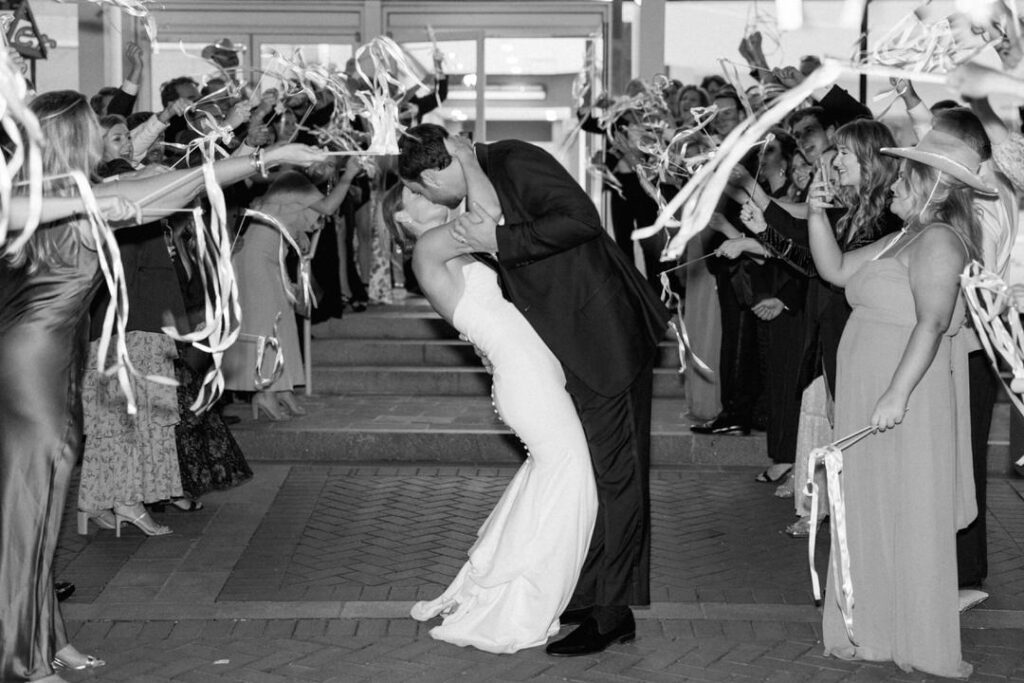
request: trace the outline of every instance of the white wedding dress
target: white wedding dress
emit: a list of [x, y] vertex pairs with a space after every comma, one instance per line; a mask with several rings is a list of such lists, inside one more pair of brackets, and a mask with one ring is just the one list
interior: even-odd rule
[[430, 630], [431, 637], [461, 646], [471, 645], [487, 652], [508, 653], [543, 644], [560, 629], [558, 618], [570, 599], [583, 564], [595, 520], [598, 502], [587, 442], [572, 401], [566, 389], [562, 366], [515, 306], [502, 297], [495, 272], [481, 262], [464, 265], [465, 290], [453, 313], [454, 326], [488, 356], [494, 368], [492, 398], [498, 414], [526, 445], [527, 457], [480, 530], [467, 561], [445, 593], [432, 601], [416, 603], [410, 615], [421, 622], [442, 614], [444, 623]]

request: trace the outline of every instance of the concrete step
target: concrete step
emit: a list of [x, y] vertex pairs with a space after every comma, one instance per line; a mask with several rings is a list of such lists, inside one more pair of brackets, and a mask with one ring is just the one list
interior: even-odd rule
[[[446, 396], [488, 397], [490, 392], [491, 378], [480, 364], [472, 366], [432, 366], [328, 365], [320, 363], [314, 357], [313, 390], [314, 394], [331, 396], [346, 395]], [[662, 398], [674, 397], [680, 399], [684, 396], [683, 377], [673, 368], [657, 368], [654, 374], [653, 395]]]
[[[325, 366], [438, 366], [445, 368], [456, 366], [479, 367], [480, 361], [471, 345], [458, 339], [430, 339], [418, 338], [408, 339], [354, 338], [319, 338], [312, 341], [312, 357], [317, 370]], [[678, 349], [673, 342], [663, 342], [659, 349], [658, 368], [679, 368]]]
[[[299, 397], [308, 414], [285, 422], [252, 421], [248, 404], [233, 404], [225, 412], [242, 417], [232, 430], [248, 459], [257, 462], [436, 463], [518, 464], [525, 455], [521, 444], [499, 419], [487, 397], [353, 395]], [[656, 398], [652, 406], [652, 465], [662, 467], [689, 465], [738, 465], [761, 466], [768, 464], [764, 435], [711, 437], [692, 434], [681, 400]]]
[[[339, 339], [438, 339], [445, 340], [458, 339], [457, 331], [426, 305], [404, 304], [402, 305], [373, 307], [362, 313], [350, 313], [339, 319], [331, 319], [314, 325], [312, 329], [313, 336], [316, 340]], [[674, 341], [674, 336], [670, 330], [666, 330], [666, 341]]]
[[409, 305], [372, 308], [363, 313], [346, 314], [342, 319], [331, 319], [313, 326], [313, 336], [317, 339], [366, 339], [370, 338], [389, 339], [457, 339], [458, 335], [455, 329], [429, 308]]

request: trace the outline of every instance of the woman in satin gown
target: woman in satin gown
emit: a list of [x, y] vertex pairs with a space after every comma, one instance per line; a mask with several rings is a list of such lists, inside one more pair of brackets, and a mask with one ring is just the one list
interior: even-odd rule
[[[573, 403], [566, 389], [562, 366], [519, 311], [502, 296], [495, 271], [483, 262], [457, 252], [459, 244], [444, 224], [446, 210], [397, 185], [385, 199], [382, 211], [397, 239], [414, 236], [413, 265], [418, 280], [431, 305], [481, 352], [493, 370], [492, 400], [498, 414], [526, 446], [527, 457], [480, 530], [466, 562], [448, 588], [436, 599], [417, 603], [410, 614], [421, 622], [440, 615], [444, 621], [429, 632], [433, 638], [494, 653], [509, 653], [543, 644], [559, 630], [559, 617], [571, 597], [587, 551], [597, 512], [597, 498], [587, 442]], [[500, 214], [496, 196], [470, 148], [469, 154], [451, 151], [466, 170], [470, 198]]]
[[[44, 201], [44, 222], [23, 251], [0, 259], [0, 410], [0, 679], [5, 683], [28, 681], [61, 682], [55, 668], [86, 669], [103, 665], [103, 661], [80, 653], [69, 643], [54, 591], [53, 563], [69, 480], [82, 446], [81, 382], [88, 340], [88, 303], [102, 281], [97, 253], [84, 221], [65, 218], [83, 209], [81, 202], [60, 216]], [[97, 120], [84, 95], [70, 90], [39, 94], [29, 105], [39, 120], [43, 134], [43, 175], [53, 178], [74, 170], [89, 177], [101, 159], [102, 137]], [[147, 207], [161, 211], [182, 206], [202, 189], [203, 177], [185, 180], [190, 171], [178, 171], [146, 179], [93, 188], [107, 220], [124, 220], [137, 212], [120, 198], [134, 202], [148, 197]], [[235, 182], [258, 170], [246, 157], [218, 161], [214, 168], [219, 183]], [[291, 145], [266, 154], [265, 163], [310, 163], [324, 156], [303, 145]], [[74, 198], [75, 188], [69, 180], [57, 178], [44, 183], [44, 193]], [[176, 188], [156, 198], [153, 193], [171, 186]], [[63, 207], [66, 198], [54, 201]]]
[[[958, 334], [965, 318], [958, 277], [966, 264], [979, 253], [980, 229], [973, 207], [974, 191], [986, 189], [976, 174], [981, 159], [956, 136], [932, 130], [913, 148], [882, 148], [882, 152], [907, 158], [893, 187], [892, 211], [906, 222], [902, 231], [859, 249], [841, 253], [822, 207], [827, 195], [819, 182], [812, 188], [809, 218], [810, 247], [820, 276], [844, 288], [853, 311], [842, 335], [837, 356], [836, 435], [848, 435], [869, 426], [876, 429], [866, 438], [844, 449], [840, 484], [845, 502], [849, 568], [848, 576], [835, 556], [831, 558], [823, 616], [824, 652], [843, 659], [891, 661], [905, 671], [916, 670], [939, 676], [967, 678], [973, 669], [961, 656], [955, 533], [976, 516], [972, 474], [965, 334]], [[833, 537], [832, 554], [840, 553], [838, 539]], [[852, 584], [852, 599], [840, 588]]]

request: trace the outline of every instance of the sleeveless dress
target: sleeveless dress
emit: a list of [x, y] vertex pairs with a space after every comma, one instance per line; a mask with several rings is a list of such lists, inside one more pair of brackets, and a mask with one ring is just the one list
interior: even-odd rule
[[88, 345], [88, 304], [101, 282], [96, 253], [81, 245], [72, 222], [42, 228], [34, 238], [52, 238], [55, 255], [67, 265], [51, 260], [34, 272], [0, 261], [0, 390], [0, 680], [7, 682], [34, 680], [52, 674], [51, 659], [68, 641], [53, 587], [53, 562], [71, 474], [82, 446], [81, 382]]
[[[892, 661], [904, 670], [915, 669], [940, 676], [967, 677], [973, 668], [961, 659], [955, 533], [975, 516], [971, 463], [966, 336], [960, 329], [964, 320], [964, 301], [958, 296], [951, 323], [928, 370], [912, 393], [903, 422], [892, 429], [870, 435], [844, 451], [842, 489], [845, 500], [854, 607], [852, 611], [854, 643], [849, 639], [836, 599], [837, 577], [830, 561], [823, 621], [825, 653], [848, 659]], [[867, 426], [876, 403], [888, 386], [917, 320], [907, 267], [891, 256], [866, 263], [849, 280], [845, 293], [853, 309], [839, 345], [837, 370], [836, 435], [846, 435]]]
[[421, 622], [441, 614], [444, 622], [430, 631], [431, 637], [461, 646], [470, 645], [492, 653], [509, 653], [542, 644], [559, 630], [559, 616], [570, 600], [586, 555], [597, 512], [597, 496], [587, 442], [571, 398], [566, 391], [562, 366], [520, 312], [502, 296], [495, 273], [482, 263], [464, 265], [465, 290], [453, 314], [454, 326], [486, 354], [494, 366], [492, 398], [498, 414], [526, 445], [527, 457], [480, 530], [466, 562], [448, 589], [433, 601], [416, 603], [410, 614]]
[[[246, 230], [237, 238], [232, 258], [236, 276], [242, 313], [240, 334], [237, 341], [224, 352], [222, 364], [226, 390], [251, 392], [257, 389], [255, 382], [258, 336], [274, 336], [275, 319], [277, 323], [276, 335], [284, 358], [284, 371], [265, 391], [286, 391], [305, 384], [305, 376], [294, 306], [288, 298], [285, 289], [291, 284], [282, 281], [279, 255], [281, 236], [276, 229], [256, 218], [249, 218]], [[309, 207], [324, 197], [301, 172], [285, 172], [273, 183], [264, 196], [254, 203], [255, 208], [279, 220], [296, 239], [301, 232], [312, 232], [322, 216]], [[270, 376], [275, 354], [269, 348], [263, 360], [262, 375]]]

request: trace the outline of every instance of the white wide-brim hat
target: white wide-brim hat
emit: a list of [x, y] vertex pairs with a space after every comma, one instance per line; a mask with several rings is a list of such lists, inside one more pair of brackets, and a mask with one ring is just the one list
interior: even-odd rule
[[984, 182], [978, 173], [981, 163], [980, 155], [956, 137], [950, 134], [933, 128], [926, 133], [914, 147], [881, 147], [880, 153], [908, 159], [930, 166], [948, 174], [972, 188], [982, 193], [994, 195], [998, 192]]

